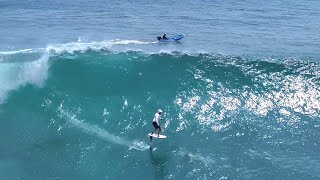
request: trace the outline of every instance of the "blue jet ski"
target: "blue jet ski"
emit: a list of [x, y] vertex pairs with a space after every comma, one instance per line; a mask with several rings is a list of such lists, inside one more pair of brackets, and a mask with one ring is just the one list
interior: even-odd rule
[[161, 42], [173, 42], [178, 41], [185, 37], [185, 35], [184, 34], [180, 34], [178, 35], [170, 36], [165, 39], [164, 39], [160, 36], [157, 37], [158, 41]]

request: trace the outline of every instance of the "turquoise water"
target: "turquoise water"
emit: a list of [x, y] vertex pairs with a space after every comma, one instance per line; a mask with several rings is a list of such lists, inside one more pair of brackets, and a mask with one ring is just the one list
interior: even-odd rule
[[[0, 1], [1, 10], [0, 29], [0, 144], [0, 179], [319, 179], [320, 156], [319, 151], [320, 78], [319, 53], [319, 3], [315, 1], [302, 2], [272, 1], [266, 3], [246, 1], [242, 2], [228, 2], [187, 1], [182, 4], [175, 1], [145, 2], [122, 1], [112, 2], [93, 1], [59, 2], [32, 1], [16, 2]], [[168, 138], [164, 140], [155, 139], [150, 151], [148, 133], [153, 130], [152, 123], [153, 114], [160, 108], [164, 110], [164, 119], [160, 122]], [[170, 35], [183, 33], [187, 36], [179, 43], [157, 43], [154, 38], [164, 32]]]

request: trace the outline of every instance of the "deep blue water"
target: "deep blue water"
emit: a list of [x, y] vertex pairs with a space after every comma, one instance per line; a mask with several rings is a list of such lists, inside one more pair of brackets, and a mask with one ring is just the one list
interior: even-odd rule
[[[227, 1], [143, 1], [33, 1], [6, 1], [0, 0], [0, 179], [282, 179], [320, 179], [319, 129], [320, 125], [320, 67], [319, 63], [320, 37], [320, 1]], [[160, 122], [168, 139], [153, 141], [153, 150], [149, 149], [148, 133], [154, 129], [151, 124], [154, 113], [160, 108], [164, 110], [164, 119]], [[186, 34], [180, 42], [158, 43], [155, 38], [164, 33], [169, 35]]]
[[[162, 0], [157, 2], [139, 1], [99, 1], [95, 0], [85, 1], [33, 1], [1, 1], [0, 22], [0, 38], [1, 44], [0, 48], [4, 50], [45, 47], [49, 44], [55, 44], [76, 42], [79, 38], [86, 42], [120, 39], [124, 40], [154, 40], [156, 36], [160, 35], [165, 32], [169, 34], [186, 33], [187, 39], [180, 47], [169, 47], [168, 50], [175, 49], [188, 52], [204, 52], [228, 54], [297, 55], [318, 56], [320, 36], [320, 10], [319, 1], [315, 0], [303, 1], [272, 0], [267, 2], [261, 1], [231, 1], [227, 2], [221, 1], [194, 1], [188, 0], [183, 2]], [[155, 47], [154, 52], [160, 49]]]

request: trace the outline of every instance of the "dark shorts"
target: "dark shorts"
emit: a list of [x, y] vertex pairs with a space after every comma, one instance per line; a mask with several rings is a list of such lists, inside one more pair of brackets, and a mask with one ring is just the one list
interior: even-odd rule
[[160, 125], [159, 127], [158, 124], [155, 122], [152, 123], [153, 125], [156, 129], [159, 128], [161, 129]]

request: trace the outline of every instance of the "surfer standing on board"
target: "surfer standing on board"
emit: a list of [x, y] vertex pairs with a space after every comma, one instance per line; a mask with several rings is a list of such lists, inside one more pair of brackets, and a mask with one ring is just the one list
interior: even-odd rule
[[162, 110], [160, 109], [158, 109], [157, 113], [155, 113], [153, 120], [153, 122], [152, 123], [155, 128], [153, 132], [150, 134], [153, 134], [158, 128], [158, 137], [159, 137], [161, 130], [162, 130], [159, 124], [159, 120], [162, 119], [161, 114], [162, 114]]
[[153, 132], [149, 134], [150, 138], [150, 149], [152, 149], [152, 141], [153, 137], [152, 136], [154, 132], [158, 129], [158, 138], [160, 135], [160, 133], [162, 129], [161, 128], [159, 124], [159, 120], [162, 119], [161, 114], [162, 114], [162, 110], [161, 109], [157, 109], [159, 110], [155, 113], [152, 124], [153, 124], [154, 128], [155, 128]]

